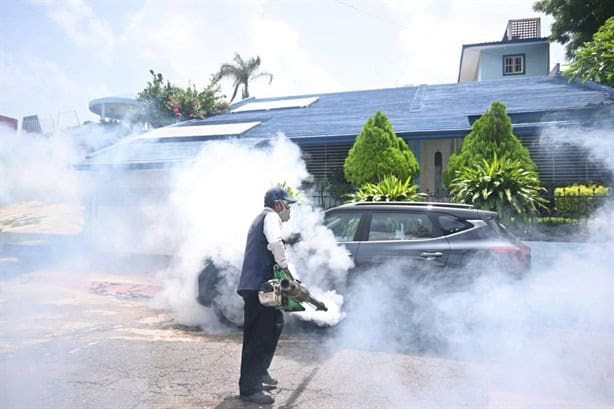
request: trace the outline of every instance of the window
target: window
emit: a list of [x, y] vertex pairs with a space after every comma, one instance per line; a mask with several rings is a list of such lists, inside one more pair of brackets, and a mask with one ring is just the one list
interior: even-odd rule
[[453, 216], [447, 215], [439, 216], [438, 220], [442, 230], [443, 234], [446, 235], [452, 234], [469, 228], [473, 225], [464, 221]]
[[430, 238], [434, 237], [431, 219], [427, 215], [407, 212], [383, 212], [381, 213], [373, 213], [371, 221], [368, 240], [372, 241], [412, 240]]
[[325, 224], [333, 233], [337, 241], [342, 242], [354, 241], [355, 236], [358, 228], [362, 212], [340, 212], [338, 213], [331, 213], [326, 216]]
[[518, 55], [508, 55], [503, 57], [503, 75], [516, 75], [525, 73], [524, 60], [525, 57], [523, 53]]

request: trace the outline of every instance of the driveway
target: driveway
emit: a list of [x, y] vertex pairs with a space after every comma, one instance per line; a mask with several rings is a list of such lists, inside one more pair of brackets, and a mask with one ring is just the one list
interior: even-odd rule
[[[270, 372], [281, 381], [274, 393], [277, 408], [614, 408], [614, 329], [604, 294], [599, 287], [553, 286], [546, 273], [519, 285], [485, 287], [480, 298], [478, 292], [444, 298], [434, 321], [446, 325], [448, 346], [440, 349], [403, 348], [405, 334], [389, 320], [390, 312], [373, 308], [383, 303], [374, 295], [371, 305], [363, 305], [362, 313], [351, 314], [335, 328], [322, 329], [289, 319]], [[20, 240], [3, 235], [0, 262], [0, 408], [247, 408], [256, 406], [242, 403], [237, 397], [241, 340], [240, 329], [228, 328], [212, 333], [177, 325], [171, 313], [157, 306], [156, 295], [163, 285], [154, 273], [164, 258], [133, 259], [114, 256], [91, 258], [80, 249], [78, 236], [27, 236], [23, 232]], [[542, 269], [558, 257], [561, 247], [554, 244], [534, 243], [534, 264]], [[71, 253], [53, 251], [58, 244]], [[593, 305], [601, 308], [595, 312], [585, 307]], [[475, 319], [465, 319], [470, 312]]]

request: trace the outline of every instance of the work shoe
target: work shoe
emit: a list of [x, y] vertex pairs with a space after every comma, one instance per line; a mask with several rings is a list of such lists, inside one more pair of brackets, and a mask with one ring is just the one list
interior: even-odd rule
[[262, 391], [257, 392], [250, 395], [240, 395], [240, 399], [244, 401], [264, 405], [274, 404], [274, 399], [269, 392]]
[[271, 375], [267, 372], [262, 378], [262, 382], [263, 384], [272, 385], [276, 385], [278, 384], [278, 380], [270, 376]]

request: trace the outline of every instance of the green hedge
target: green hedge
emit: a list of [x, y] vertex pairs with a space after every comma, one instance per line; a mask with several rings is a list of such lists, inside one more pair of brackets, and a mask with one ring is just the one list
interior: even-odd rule
[[558, 217], [579, 218], [587, 218], [598, 208], [604, 204], [609, 193], [609, 188], [597, 185], [582, 185], [574, 184], [570, 186], [554, 188], [554, 200]]

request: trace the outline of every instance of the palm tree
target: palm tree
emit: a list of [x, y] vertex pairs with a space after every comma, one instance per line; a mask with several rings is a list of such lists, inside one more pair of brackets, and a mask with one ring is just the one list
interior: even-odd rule
[[231, 102], [233, 101], [240, 86], [243, 85], [242, 92], [242, 99], [249, 98], [248, 81], [265, 76], [269, 76], [269, 85], [272, 81], [274, 75], [264, 72], [257, 72], [260, 65], [261, 61], [259, 56], [253, 57], [244, 62], [243, 58], [236, 52], [234, 58], [234, 63], [227, 63], [222, 65], [216, 77], [219, 80], [226, 77], [230, 77], [233, 81], [234, 90], [232, 95]]

